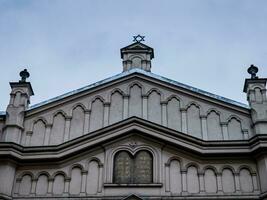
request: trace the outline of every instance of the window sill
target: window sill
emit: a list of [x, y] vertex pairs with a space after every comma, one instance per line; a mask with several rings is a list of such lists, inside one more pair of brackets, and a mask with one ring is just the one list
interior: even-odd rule
[[122, 184], [108, 183], [104, 183], [104, 187], [162, 187], [163, 184], [161, 183], [152, 183], [136, 184]]

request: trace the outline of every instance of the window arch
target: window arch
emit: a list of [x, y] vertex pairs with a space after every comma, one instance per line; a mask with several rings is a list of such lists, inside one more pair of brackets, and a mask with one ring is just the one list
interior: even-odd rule
[[117, 152], [114, 158], [113, 182], [119, 184], [133, 184], [148, 183], [152, 183], [153, 181], [153, 157], [150, 152], [149, 152], [145, 150], [139, 150], [134, 156], [129, 153], [130, 152], [125, 151], [121, 151]]

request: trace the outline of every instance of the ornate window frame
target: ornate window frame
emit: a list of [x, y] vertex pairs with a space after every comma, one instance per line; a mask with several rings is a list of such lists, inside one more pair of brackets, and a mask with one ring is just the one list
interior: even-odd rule
[[[141, 145], [139, 146], [135, 146], [135, 147], [123, 145], [113, 149], [106, 154], [106, 159], [105, 159], [107, 164], [105, 169], [106, 173], [106, 179], [104, 185], [106, 187], [114, 187], [118, 186], [125, 187], [161, 187], [162, 185], [159, 180], [160, 178], [160, 171], [159, 154], [153, 147]], [[147, 151], [151, 154], [152, 158], [152, 167], [153, 171], [152, 176], [152, 183], [138, 184], [133, 183], [129, 184], [120, 184], [114, 183], [113, 176], [114, 178], [114, 163], [115, 155], [121, 151], [125, 151], [132, 155], [133, 156], [140, 151]]]

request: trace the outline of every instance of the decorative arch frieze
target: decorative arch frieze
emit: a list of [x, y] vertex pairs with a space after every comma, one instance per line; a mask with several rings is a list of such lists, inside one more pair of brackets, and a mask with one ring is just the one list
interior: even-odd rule
[[68, 177], [72, 176], [71, 175], [71, 171], [75, 168], [79, 168], [81, 171], [85, 171], [85, 166], [83, 164], [79, 163], [76, 163], [72, 165], [69, 167], [68, 173]]
[[127, 94], [119, 88], [115, 88], [109, 92], [108, 97], [108, 102], [111, 102], [111, 96], [115, 93], [117, 92], [118, 93], [123, 97], [127, 96]]
[[164, 94], [157, 88], [152, 88], [143, 96], [147, 96], [148, 98], [149, 94], [150, 96], [152, 92], [156, 92], [159, 96], [160, 94], [160, 101], [163, 101], [164, 99]]
[[127, 88], [127, 95], [129, 96], [130, 95], [130, 91], [132, 87], [137, 86], [141, 89], [141, 96], [145, 95], [145, 89], [143, 85], [139, 82], [138, 81], [134, 81], [130, 83]]
[[53, 177], [46, 171], [42, 171], [38, 172], [35, 176], [35, 179], [38, 179], [41, 175], [45, 175], [46, 176], [50, 179]]
[[180, 109], [185, 109], [184, 100], [183, 102], [182, 98], [177, 95], [173, 94], [169, 96], [164, 100], [166, 103], [167, 103], [173, 99], [177, 99], [175, 100], [179, 101], [180, 105]]
[[165, 164], [165, 165], [169, 166], [171, 162], [176, 160], [177, 161], [182, 165], [180, 166], [184, 166], [183, 161], [180, 157], [176, 156], [173, 156], [169, 158]]
[[58, 171], [54, 172], [51, 176], [52, 180], [53, 178], [54, 180], [57, 175], [61, 175], [65, 178], [63, 179], [66, 180], [70, 178], [70, 176], [69, 178], [65, 171]]
[[79, 102], [79, 103], [74, 104], [71, 108], [71, 113], [70, 111], [71, 115], [72, 117], [73, 115], [73, 110], [74, 110], [78, 107], [79, 107], [85, 112], [87, 110], [88, 110], [84, 104]]

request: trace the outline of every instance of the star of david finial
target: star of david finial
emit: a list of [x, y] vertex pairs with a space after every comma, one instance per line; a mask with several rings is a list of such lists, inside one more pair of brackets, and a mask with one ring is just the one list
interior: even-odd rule
[[134, 39], [133, 42], [137, 42], [146, 41], [144, 40], [145, 36], [141, 36], [139, 33], [137, 36], [133, 36]]

